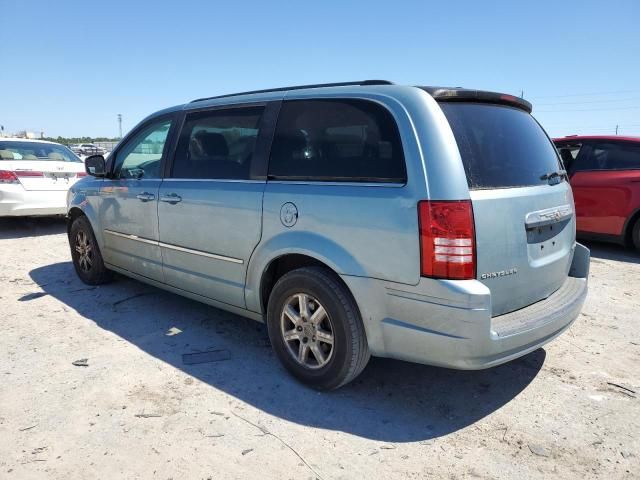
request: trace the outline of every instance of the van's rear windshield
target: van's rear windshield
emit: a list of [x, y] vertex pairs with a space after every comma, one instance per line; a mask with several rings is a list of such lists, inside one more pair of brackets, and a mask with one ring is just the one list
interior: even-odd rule
[[466, 173], [468, 184], [471, 189], [481, 189], [502, 188], [539, 185], [549, 183], [544, 174], [556, 172], [561, 168], [555, 148], [545, 133], [531, 115], [524, 111], [512, 107], [477, 103], [441, 102], [440, 105], [453, 131], [462, 159]]

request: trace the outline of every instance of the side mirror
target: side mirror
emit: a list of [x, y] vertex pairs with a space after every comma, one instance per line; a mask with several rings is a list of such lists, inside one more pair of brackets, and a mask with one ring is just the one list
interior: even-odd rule
[[106, 177], [106, 163], [105, 158], [101, 155], [93, 155], [85, 158], [85, 169], [88, 174], [97, 177]]

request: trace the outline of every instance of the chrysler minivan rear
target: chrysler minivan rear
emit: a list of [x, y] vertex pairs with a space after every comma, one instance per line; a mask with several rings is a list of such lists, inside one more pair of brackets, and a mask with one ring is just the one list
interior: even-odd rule
[[[432, 162], [425, 160], [426, 177], [432, 186], [439, 182], [455, 182], [455, 172], [442, 179], [442, 166], [462, 162], [468, 191], [454, 198], [430, 198], [418, 202], [421, 279], [415, 287], [385, 284], [386, 302], [382, 314], [380, 342], [386, 356], [425, 363], [465, 369], [485, 368], [505, 362], [534, 350], [564, 331], [577, 317], [586, 297], [589, 262], [589, 251], [575, 241], [575, 214], [571, 189], [552, 142], [531, 114], [531, 105], [522, 99], [488, 92], [425, 87], [443, 113], [456, 146], [446, 160], [434, 158]], [[358, 281], [349, 286], [358, 290]]]

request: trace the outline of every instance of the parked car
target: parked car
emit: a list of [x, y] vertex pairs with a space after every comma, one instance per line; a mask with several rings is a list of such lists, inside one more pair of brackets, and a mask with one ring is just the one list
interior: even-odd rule
[[635, 247], [640, 250], [640, 137], [604, 136], [571, 136], [554, 139], [569, 176], [575, 201], [578, 235], [585, 238], [608, 241]]
[[69, 187], [86, 174], [82, 162], [73, 152], [63, 145], [46, 141], [17, 138], [0, 138], [0, 216], [63, 215], [67, 213], [67, 194]]
[[71, 147], [74, 152], [79, 155], [87, 156], [92, 155], [103, 155], [106, 153], [105, 149], [94, 144], [85, 143], [85, 144], [74, 145]]
[[76, 273], [87, 284], [103, 284], [114, 271], [267, 324], [270, 340], [279, 359], [296, 378], [319, 389], [334, 389], [357, 377], [372, 355], [461, 369], [489, 368], [531, 352], [566, 330], [578, 315], [587, 293], [589, 250], [576, 243], [573, 200], [554, 145], [530, 114], [530, 103], [509, 95], [453, 88], [397, 86], [380, 80], [339, 84], [285, 88], [202, 99], [153, 114], [141, 122], [114, 150], [107, 162], [100, 155], [86, 158], [88, 177], [72, 188], [69, 200], [69, 240]]

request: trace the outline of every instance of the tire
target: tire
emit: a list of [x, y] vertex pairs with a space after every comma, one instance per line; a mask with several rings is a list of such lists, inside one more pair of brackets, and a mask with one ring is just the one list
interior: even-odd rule
[[80, 216], [74, 220], [70, 228], [69, 239], [72, 259], [75, 270], [79, 278], [85, 283], [89, 285], [98, 285], [106, 283], [112, 280], [112, 272], [105, 267], [101, 253], [91, 226], [88, 220], [85, 216]]
[[631, 236], [632, 244], [635, 248], [635, 249], [640, 251], [640, 218], [638, 218], [635, 222], [631, 232]]
[[271, 344], [280, 361], [293, 376], [303, 383], [319, 390], [330, 390], [339, 388], [354, 379], [365, 367], [370, 357], [366, 336], [358, 308], [351, 294], [334, 273], [323, 267], [305, 267], [288, 272], [279, 279], [270, 294], [267, 310], [267, 325]]

